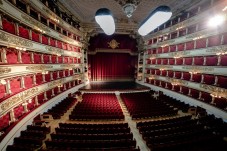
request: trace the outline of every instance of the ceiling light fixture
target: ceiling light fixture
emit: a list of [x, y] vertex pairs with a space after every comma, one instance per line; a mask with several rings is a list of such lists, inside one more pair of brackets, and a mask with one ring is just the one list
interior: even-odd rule
[[216, 15], [213, 17], [209, 19], [208, 24], [210, 27], [216, 27], [223, 24], [225, 20], [226, 19], [224, 15], [219, 14], [217, 15]]
[[96, 21], [103, 30], [106, 33], [104, 34], [111, 35], [115, 32], [115, 23], [112, 15], [110, 10], [106, 8], [100, 8], [100, 9], [96, 11], [95, 18]]
[[128, 3], [123, 6], [123, 10], [128, 18], [130, 18], [131, 17], [133, 12], [136, 10], [136, 6], [135, 5], [131, 3]]
[[141, 25], [138, 30], [138, 33], [143, 36], [147, 35], [149, 33], [154, 30], [158, 27], [164, 23], [169, 20], [172, 15], [171, 9], [167, 6], [161, 6], [157, 7], [154, 11], [152, 11], [149, 15], [144, 21]]

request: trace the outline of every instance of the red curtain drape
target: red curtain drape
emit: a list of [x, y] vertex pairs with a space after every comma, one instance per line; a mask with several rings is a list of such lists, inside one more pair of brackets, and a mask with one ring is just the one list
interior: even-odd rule
[[137, 57], [135, 56], [130, 56], [129, 54], [125, 53], [98, 53], [95, 55], [89, 55], [88, 62], [89, 60], [89, 69], [91, 73], [91, 80], [94, 81], [103, 81], [114, 80], [127, 79], [131, 79], [134, 77], [135, 65], [137, 62]]

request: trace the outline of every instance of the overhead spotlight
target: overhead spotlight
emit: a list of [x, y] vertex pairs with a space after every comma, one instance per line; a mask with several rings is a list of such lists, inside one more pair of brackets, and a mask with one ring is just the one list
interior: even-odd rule
[[145, 36], [146, 35], [157, 28], [158, 27], [164, 23], [169, 20], [172, 15], [171, 9], [167, 6], [160, 6], [155, 9], [155, 10], [150, 13], [148, 17], [144, 20], [140, 27], [139, 26], [138, 32], [141, 36]]
[[97, 10], [95, 15], [95, 19], [96, 21], [103, 30], [106, 33], [104, 34], [111, 35], [115, 32], [115, 23], [112, 15], [109, 9], [105, 8], [101, 8]]
[[215, 15], [215, 16], [209, 19], [208, 24], [210, 27], [216, 27], [224, 23], [225, 19], [225, 17], [226, 16], [222, 15], [218, 14], [220, 15]]

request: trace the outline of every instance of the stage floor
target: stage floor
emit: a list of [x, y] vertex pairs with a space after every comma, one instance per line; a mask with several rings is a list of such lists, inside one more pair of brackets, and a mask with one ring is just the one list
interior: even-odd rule
[[127, 91], [131, 90], [131, 91], [135, 90], [133, 91], [140, 90], [150, 90], [150, 88], [139, 84], [135, 82], [91, 82], [91, 83], [79, 89], [81, 91]]

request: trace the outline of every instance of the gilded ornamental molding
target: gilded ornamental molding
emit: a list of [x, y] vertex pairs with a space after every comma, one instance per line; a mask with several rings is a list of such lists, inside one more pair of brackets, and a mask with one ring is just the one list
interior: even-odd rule
[[204, 72], [202, 71], [206, 72], [210, 72], [214, 71], [214, 67], [204, 66], [183, 66], [182, 69], [190, 71], [198, 71], [198, 73], [200, 72]]
[[48, 83], [48, 88], [52, 88], [63, 84], [65, 80], [66, 79], [61, 79], [59, 80], [58, 80], [51, 82]]
[[48, 70], [52, 69], [54, 67], [51, 65], [33, 65], [35, 66], [30, 66], [26, 67], [26, 70], [36, 71], [40, 71], [41, 69], [41, 71]]
[[201, 88], [209, 92], [215, 97], [218, 97], [216, 96], [220, 97], [227, 98], [227, 89], [217, 87], [209, 85], [204, 84], [200, 84], [200, 88]]
[[187, 86], [188, 84], [188, 82], [184, 80], [177, 79], [166, 77], [166, 81], [170, 82], [172, 85], [180, 85]]
[[172, 57], [178, 58], [184, 56], [190, 55], [192, 53], [189, 51], [181, 51], [177, 52], [172, 52], [168, 54], [171, 58]]
[[64, 53], [64, 51], [58, 48], [50, 47], [51, 46], [46, 46], [45, 49], [50, 52], [57, 55], [63, 55]]
[[214, 47], [206, 49], [206, 52], [220, 54], [226, 54], [227, 52], [227, 46], [216, 46], [218, 47]]
[[63, 64], [59, 66], [63, 68], [70, 69], [75, 68], [77, 66], [74, 64]]
[[19, 46], [24, 47], [31, 47], [29, 48], [33, 47], [33, 46], [32, 42], [29, 42], [29, 41], [19, 37], [9, 35], [4, 33], [5, 32], [0, 31], [0, 40], [1, 40], [10, 44], [17, 45], [15, 46], [21, 47]]
[[156, 45], [158, 46], [171, 45], [172, 44], [176, 41], [174, 40], [166, 40], [168, 41], [161, 42]]
[[53, 13], [48, 9], [44, 7], [42, 7], [42, 10], [46, 12], [48, 14], [53, 18], [55, 18], [53, 20], [57, 23], [62, 25], [65, 23], [61, 20], [62, 19]]
[[156, 65], [153, 67], [161, 69], [166, 69], [164, 70], [168, 69], [172, 69], [174, 67], [170, 65]]
[[32, 96], [37, 92], [38, 92], [39, 89], [36, 87], [37, 88], [33, 88], [22, 92], [18, 94], [17, 94], [11, 98], [6, 101], [3, 102], [0, 106], [0, 107], [2, 111], [3, 112], [8, 109], [13, 107], [15, 105], [21, 102], [27, 100], [25, 99], [29, 99]]
[[41, 23], [31, 17], [30, 16], [21, 14], [21, 17], [27, 22], [28, 22], [33, 25], [35, 29], [44, 31], [45, 32], [49, 32], [51, 31], [47, 28], [49, 27], [47, 27]]
[[11, 68], [0, 68], [0, 74], [3, 74], [11, 72]]

